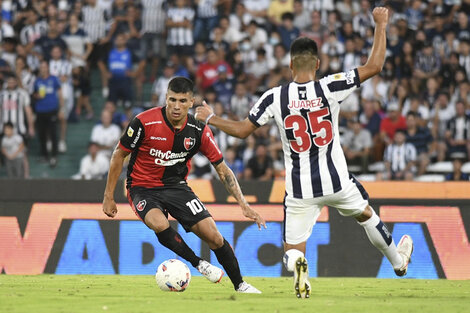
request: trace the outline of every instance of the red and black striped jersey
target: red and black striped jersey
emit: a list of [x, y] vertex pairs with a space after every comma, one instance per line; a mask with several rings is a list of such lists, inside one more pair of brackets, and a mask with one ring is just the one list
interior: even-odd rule
[[131, 153], [127, 174], [127, 187], [140, 186], [149, 188], [185, 184], [191, 166], [189, 161], [199, 151], [203, 154], [215, 165], [223, 161], [223, 156], [214, 139], [212, 132], [208, 126], [201, 122], [196, 120], [193, 115], [188, 114], [186, 121], [181, 129], [174, 129], [165, 114], [166, 107], [150, 109], [137, 115], [130, 123], [121, 138], [119, 144], [122, 149]]

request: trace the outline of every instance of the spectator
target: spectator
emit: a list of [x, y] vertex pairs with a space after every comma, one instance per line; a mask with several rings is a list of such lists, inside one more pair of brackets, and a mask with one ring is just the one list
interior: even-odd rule
[[364, 129], [360, 123], [358, 119], [350, 119], [348, 123], [348, 128], [342, 137], [342, 144], [346, 159], [348, 162], [348, 164], [361, 166], [361, 172], [365, 174], [368, 170], [368, 166], [370, 158], [370, 150], [372, 146], [372, 139], [371, 135], [368, 130]]
[[[35, 109], [38, 134], [40, 142], [40, 148], [43, 161], [48, 161], [51, 167], [55, 167], [57, 163], [58, 140], [57, 139], [57, 121], [62, 108], [64, 104], [62, 96], [60, 80], [58, 78], [49, 74], [49, 64], [45, 61], [40, 62], [40, 69], [39, 76], [36, 80], [34, 86]], [[47, 143], [49, 139], [51, 143], [51, 156], [49, 159], [49, 152], [47, 148]]]
[[406, 136], [404, 129], [398, 129], [394, 135], [394, 141], [386, 148], [384, 156], [385, 172], [381, 173], [377, 173], [377, 180], [405, 180], [409, 181], [413, 179], [415, 174], [416, 148], [411, 144], [405, 142]]
[[122, 34], [118, 34], [115, 39], [115, 48], [110, 53], [108, 59], [109, 77], [109, 94], [108, 101], [110, 101], [117, 105], [122, 105], [129, 117], [131, 114], [132, 102], [133, 98], [132, 83], [132, 78], [137, 77], [142, 69], [141, 67], [134, 70], [132, 62], [133, 58], [132, 54], [126, 46], [126, 37]]
[[25, 12], [26, 20], [25, 26], [21, 29], [20, 34], [20, 41], [22, 45], [26, 47], [26, 51], [29, 53], [32, 49], [35, 41], [47, 33], [48, 27], [46, 20], [40, 20], [38, 14], [33, 9], [29, 9], [29, 10]]
[[227, 68], [228, 77], [231, 77], [232, 73], [232, 69], [230, 67], [227, 62], [219, 59], [219, 57], [214, 49], [208, 49], [207, 54], [207, 62], [200, 65], [197, 71], [196, 76], [196, 84], [199, 89], [205, 90], [213, 85], [218, 79], [218, 73], [217, 68], [222, 65]]
[[206, 41], [209, 39], [208, 35], [217, 25], [219, 20], [217, 6], [220, 1], [216, 0], [196, 0], [195, 2], [197, 6], [197, 16], [194, 22], [194, 39], [197, 40]]
[[259, 27], [258, 23], [257, 22], [253, 20], [248, 25], [246, 29], [246, 35], [247, 35], [250, 42], [251, 48], [255, 50], [262, 46], [266, 44], [268, 40], [268, 36], [266, 31], [263, 28]]
[[236, 156], [236, 151], [233, 147], [229, 146], [225, 151], [224, 156], [224, 160], [227, 165], [233, 172], [237, 178], [237, 179], [241, 179], [243, 174], [244, 169], [243, 162], [239, 159]]
[[373, 17], [371, 13], [370, 5], [369, 1], [365, 0], [361, 0], [360, 3], [360, 11], [354, 16], [352, 21], [353, 23], [353, 29], [361, 35], [359, 36], [365, 36], [366, 34], [367, 29], [374, 26]]
[[107, 110], [103, 110], [101, 114], [101, 123], [94, 126], [91, 133], [91, 141], [98, 144], [99, 149], [99, 153], [103, 154], [109, 161], [113, 150], [119, 140], [121, 136], [121, 131], [120, 127], [112, 123], [112, 113]]
[[458, 101], [455, 106], [456, 110], [456, 116], [450, 119], [447, 124], [446, 134], [445, 135], [447, 146], [448, 154], [451, 158], [457, 155], [467, 157], [470, 161], [470, 117], [466, 115], [465, 109], [465, 105], [462, 101]]
[[301, 36], [304, 36], [309, 38], [313, 40], [317, 43], [319, 50], [322, 46], [328, 35], [328, 28], [322, 24], [321, 19], [321, 13], [318, 11], [312, 11], [311, 14], [311, 23], [310, 27], [305, 30], [301, 33]]
[[51, 51], [51, 59], [49, 63], [49, 71], [52, 76], [59, 78], [61, 85], [62, 98], [64, 99], [64, 105], [61, 109], [61, 114], [59, 114], [60, 136], [58, 147], [58, 151], [61, 153], [65, 153], [67, 148], [66, 145], [66, 137], [67, 121], [74, 106], [74, 94], [72, 82], [72, 65], [70, 61], [62, 58], [62, 49], [58, 46], [54, 46]]
[[116, 125], [120, 127], [121, 130], [126, 128], [129, 122], [129, 120], [125, 113], [118, 111], [116, 105], [109, 101], [107, 101], [104, 106], [103, 110], [110, 112], [112, 117], [111, 123]]
[[94, 142], [90, 142], [88, 146], [88, 154], [83, 157], [80, 162], [79, 178], [88, 180], [93, 179], [103, 179], [108, 171], [109, 167], [109, 161], [104, 155], [99, 153], [99, 145]]
[[406, 17], [408, 21], [408, 26], [411, 30], [415, 31], [419, 28], [420, 28], [422, 21], [424, 17], [422, 10], [422, 4], [421, 0], [414, 0], [412, 1], [411, 2], [411, 7], [408, 8], [405, 12]]
[[257, 24], [263, 25], [266, 23], [266, 19], [268, 10], [270, 5], [271, 0], [241, 0], [241, 4], [242, 3], [246, 13], [248, 14], [248, 19], [251, 20], [255, 20]]
[[452, 52], [447, 59], [445, 59], [444, 63], [441, 69], [439, 76], [439, 78], [441, 82], [440, 86], [443, 88], [448, 88], [456, 84], [455, 78], [455, 74], [459, 71], [465, 72], [465, 70], [459, 63], [459, 57], [458, 53], [454, 52]]
[[445, 178], [446, 181], [469, 181], [470, 179], [469, 175], [467, 173], [463, 173], [462, 170], [462, 166], [466, 159], [464, 156], [456, 156], [458, 157], [454, 157], [452, 162], [453, 164], [453, 171], [452, 173], [448, 173]]
[[265, 145], [258, 145], [256, 148], [256, 152], [254, 156], [249, 160], [245, 168], [244, 173], [244, 179], [253, 179], [257, 180], [262, 181], [272, 180], [274, 171], [273, 168], [273, 161], [267, 153], [267, 149]]
[[58, 46], [62, 51], [62, 53], [67, 53], [68, 51], [67, 45], [65, 41], [61, 38], [61, 34], [58, 31], [58, 26], [56, 20], [50, 20], [48, 24], [48, 30], [47, 34], [42, 36], [34, 42], [35, 48], [38, 55], [39, 59], [44, 59], [48, 62], [51, 58], [51, 52], [53, 47]]
[[436, 77], [441, 67], [441, 61], [439, 55], [435, 52], [430, 42], [426, 42], [422, 50], [417, 53], [415, 68], [414, 72], [414, 76], [419, 79], [424, 80], [428, 79], [432, 77]]
[[167, 15], [166, 25], [168, 34], [167, 37], [167, 45], [169, 54], [175, 54], [185, 59], [193, 53], [193, 45], [194, 43], [192, 27], [195, 13], [191, 7], [187, 6], [185, 0], [175, 0], [176, 6], [169, 9]]
[[238, 43], [243, 37], [242, 33], [235, 27], [232, 24], [227, 16], [222, 16], [221, 18], [220, 16], [219, 26], [222, 32], [222, 39], [226, 42], [230, 44], [234, 43]]
[[406, 124], [407, 122], [406, 141], [408, 143], [410, 143], [415, 147], [417, 154], [418, 175], [423, 175], [426, 171], [426, 169], [430, 162], [430, 153], [431, 149], [435, 149], [433, 142], [434, 141], [430, 131], [427, 127], [418, 127], [418, 117], [416, 112], [411, 111], [407, 113]]
[[293, 14], [294, 10], [294, 0], [272, 0], [269, 6], [267, 13], [268, 18], [271, 23], [272, 24], [278, 26], [282, 23], [284, 22], [283, 19], [284, 14], [288, 13], [292, 16], [291, 22], [292, 22], [294, 18]]
[[470, 38], [469, 40], [461, 41], [459, 48], [460, 57], [459, 58], [459, 62], [461, 66], [465, 69], [465, 71], [467, 78], [470, 77]]
[[249, 82], [248, 84], [248, 88], [253, 94], [261, 88], [259, 87], [264, 88], [266, 78], [269, 73], [269, 65], [268, 61], [266, 57], [266, 52], [263, 48], [259, 48], [256, 52], [257, 57], [255, 61], [251, 63], [247, 70]]
[[156, 106], [165, 106], [166, 102], [166, 94], [168, 87], [169, 82], [174, 76], [175, 69], [173, 63], [168, 62], [165, 66], [163, 71], [163, 75], [158, 78], [154, 83], [152, 87], [152, 103]]
[[69, 17], [69, 24], [62, 36], [63, 39], [66, 43], [69, 50], [70, 56], [71, 54], [70, 60], [74, 68], [79, 67], [86, 67], [86, 61], [93, 50], [93, 46], [88, 36], [83, 29], [79, 26], [79, 19], [77, 15], [71, 14]]
[[385, 118], [381, 120], [380, 127], [380, 132], [382, 141], [387, 145], [392, 143], [395, 133], [396, 129], [406, 129], [406, 119], [401, 115], [399, 106], [397, 102], [392, 102], [387, 105], [387, 114]]
[[235, 82], [233, 78], [228, 78], [228, 68], [224, 65], [219, 65], [217, 68], [218, 76], [218, 80], [212, 85], [217, 95], [217, 100], [226, 106], [230, 103], [231, 98], [234, 93]]
[[236, 119], [242, 119], [248, 116], [248, 113], [252, 106], [256, 102], [252, 95], [248, 92], [244, 83], [238, 82], [235, 87], [235, 92], [230, 101], [230, 109], [229, 111], [233, 113]]
[[25, 59], [23, 57], [19, 56], [16, 60], [15, 65], [15, 72], [19, 88], [23, 88], [30, 96], [33, 92], [34, 86], [34, 82], [36, 78], [35, 76], [29, 68], [27, 64]]
[[5, 159], [5, 165], [8, 178], [25, 178], [24, 163], [24, 147], [23, 138], [18, 134], [14, 132], [14, 128], [12, 122], [8, 122], [3, 125], [3, 136], [1, 142], [1, 152]]
[[453, 29], [454, 33], [457, 35], [457, 39], [461, 41], [470, 41], [470, 26], [468, 12], [462, 11], [460, 11], [457, 15], [457, 22]]
[[302, 0], [294, 0], [294, 18], [293, 25], [302, 32], [310, 26], [310, 15], [308, 11], [304, 9], [303, 5]]
[[140, 40], [141, 48], [141, 58], [146, 59], [151, 58], [151, 79], [155, 78], [161, 60], [165, 59], [167, 55], [165, 38], [166, 6], [167, 1], [161, 0], [141, 0], [142, 8], [142, 36]]
[[294, 15], [291, 13], [284, 13], [282, 16], [282, 24], [281, 22], [278, 28], [278, 31], [281, 37], [282, 43], [284, 47], [286, 50], [290, 49], [290, 46], [293, 41], [298, 37], [299, 37], [300, 33], [299, 29], [295, 27], [293, 23], [294, 19]]
[[[106, 61], [110, 47], [110, 42], [115, 28], [115, 24], [110, 17], [110, 12], [106, 10], [97, 3], [97, 0], [86, 0], [86, 4], [82, 9], [81, 13], [84, 30], [90, 39], [90, 41], [93, 45], [93, 48], [89, 56], [89, 65], [92, 67], [98, 66], [101, 75], [102, 91], [103, 97], [107, 97], [109, 93], [109, 90], [107, 86], [107, 78]], [[112, 24], [109, 28], [109, 32], [107, 32], [107, 24]]]
[[357, 1], [349, 0], [343, 0], [341, 1], [337, 1], [336, 6], [336, 8], [340, 15], [343, 22], [350, 22], [352, 21], [354, 16], [358, 14], [360, 11], [360, 6], [358, 2]]

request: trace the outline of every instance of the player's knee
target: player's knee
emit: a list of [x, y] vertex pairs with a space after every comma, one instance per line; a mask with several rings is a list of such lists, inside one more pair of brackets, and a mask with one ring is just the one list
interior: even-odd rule
[[207, 243], [208, 243], [211, 249], [216, 249], [221, 248], [224, 244], [224, 239], [220, 232], [216, 231], [212, 233]]
[[372, 208], [368, 205], [367, 205], [363, 212], [359, 215], [355, 217], [358, 222], [364, 222], [368, 220], [373, 216], [374, 212]]

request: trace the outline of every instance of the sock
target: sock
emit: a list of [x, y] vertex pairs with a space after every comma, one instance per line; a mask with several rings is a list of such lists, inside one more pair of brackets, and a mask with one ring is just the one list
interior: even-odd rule
[[300, 257], [304, 257], [304, 253], [302, 251], [295, 249], [290, 249], [286, 251], [283, 257], [283, 261], [284, 265], [287, 270], [287, 271], [292, 272], [295, 270], [295, 264], [298, 258]]
[[163, 231], [155, 234], [162, 245], [176, 253], [176, 254], [192, 264], [193, 267], [197, 267], [201, 258], [195, 255], [195, 254], [191, 248], [189, 248], [181, 236], [171, 226]]
[[224, 238], [224, 242], [223, 246], [217, 249], [212, 250], [215, 254], [220, 264], [222, 265], [234, 286], [235, 290], [243, 281], [237, 259], [230, 244]]
[[372, 210], [373, 215], [366, 221], [359, 223], [365, 230], [368, 237], [370, 241], [377, 249], [381, 251], [384, 256], [389, 260], [392, 265], [394, 269], [399, 268], [403, 265], [403, 260], [401, 256], [397, 251], [397, 248], [390, 233], [384, 223], [380, 219], [373, 209]]

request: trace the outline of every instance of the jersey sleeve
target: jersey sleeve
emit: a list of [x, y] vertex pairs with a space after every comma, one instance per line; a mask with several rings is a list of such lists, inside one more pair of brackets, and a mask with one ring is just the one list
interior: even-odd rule
[[145, 137], [144, 128], [142, 123], [136, 116], [129, 124], [124, 132], [121, 137], [119, 143], [120, 147], [124, 150], [130, 152], [139, 147]]
[[347, 72], [343, 72], [330, 75], [320, 80], [326, 86], [331, 98], [339, 102], [343, 101], [345, 98], [358, 88], [360, 87], [360, 81], [358, 72], [357, 68]]
[[202, 136], [201, 139], [201, 144], [199, 149], [209, 160], [213, 165], [217, 165], [223, 161], [223, 157], [222, 153], [216, 143], [212, 132], [208, 126], [206, 125], [203, 130]]
[[264, 93], [261, 98], [257, 101], [250, 111], [248, 118], [255, 126], [259, 127], [265, 125], [270, 119], [274, 117], [273, 108], [274, 97], [274, 93], [273, 88]]

